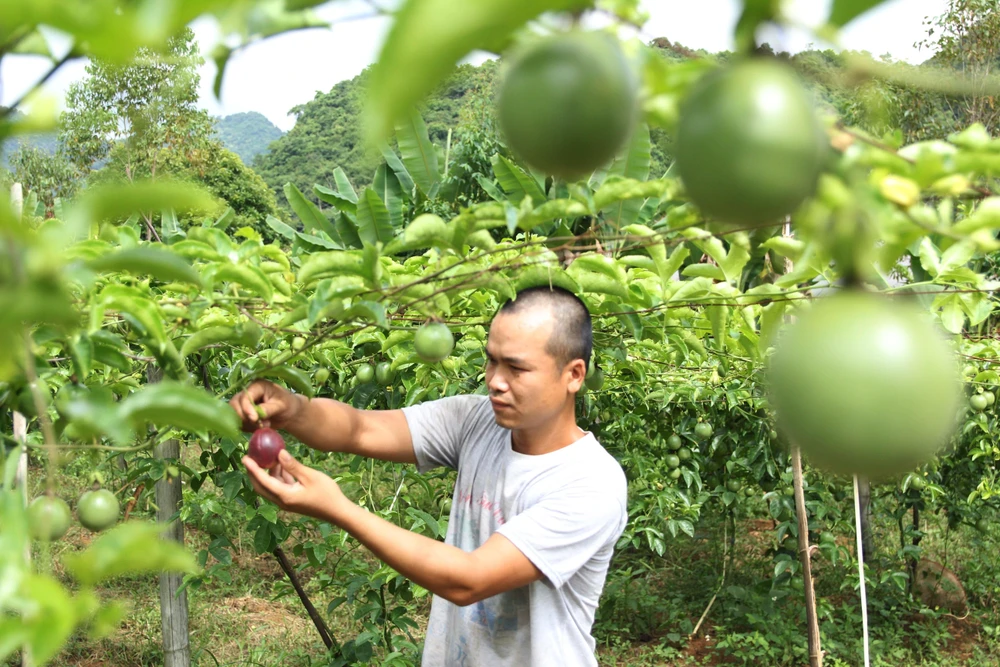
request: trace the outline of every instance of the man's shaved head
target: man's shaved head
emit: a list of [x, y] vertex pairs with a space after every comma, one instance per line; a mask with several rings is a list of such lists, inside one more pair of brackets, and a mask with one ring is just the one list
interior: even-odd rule
[[593, 346], [592, 321], [587, 307], [576, 295], [561, 287], [538, 286], [523, 290], [501, 307], [497, 315], [522, 313], [536, 308], [544, 309], [551, 313], [554, 323], [553, 330], [545, 349], [561, 367], [576, 359], [581, 359], [589, 366]]

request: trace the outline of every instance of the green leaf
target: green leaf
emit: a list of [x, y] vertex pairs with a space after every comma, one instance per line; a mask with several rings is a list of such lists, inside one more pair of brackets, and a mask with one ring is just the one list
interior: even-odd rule
[[547, 198], [536, 180], [520, 167], [501, 155], [495, 154], [491, 159], [493, 172], [501, 186], [508, 195], [508, 199], [515, 204], [520, 203], [526, 196], [530, 196], [536, 205], [545, 202]]
[[218, 43], [211, 53], [211, 57], [216, 67], [216, 74], [213, 80], [212, 90], [216, 100], [221, 100], [221, 90], [225, 71], [234, 49]]
[[189, 259], [198, 259], [206, 261], [217, 261], [223, 258], [220, 252], [211, 245], [203, 241], [191, 239], [187, 239], [170, 245], [170, 251], [182, 257]]
[[191, 184], [161, 180], [154, 181], [143, 181], [127, 185], [105, 185], [87, 189], [82, 197], [76, 202], [70, 215], [72, 217], [80, 216], [89, 221], [119, 220], [135, 213], [158, 211], [168, 209], [190, 214], [212, 214], [220, 208], [214, 196], [205, 189]]
[[[651, 146], [649, 128], [644, 124], [640, 124], [634, 132], [630, 142], [624, 153], [618, 156], [611, 165], [608, 172], [609, 176], [615, 176], [642, 181], [646, 180], [649, 175], [651, 158]], [[613, 204], [603, 212], [605, 219], [617, 229], [633, 224], [638, 220], [639, 213], [643, 205], [643, 199], [633, 198], [626, 200], [621, 200]]]
[[110, 391], [94, 389], [89, 391], [81, 388], [75, 388], [71, 385], [66, 385], [58, 392], [55, 402], [58, 411], [72, 426], [77, 436], [84, 440], [91, 437], [106, 436], [122, 447], [127, 445], [133, 434], [128, 421], [122, 418], [119, 408]]
[[338, 189], [339, 193], [353, 203], [357, 203], [358, 199], [357, 195], [346, 172], [339, 166], [334, 169], [334, 179]]
[[624, 300], [628, 298], [628, 292], [625, 286], [604, 274], [585, 271], [570, 272], [571, 277], [575, 279], [583, 292], [600, 293], [616, 296]]
[[633, 179], [615, 177], [607, 180], [593, 195], [594, 208], [603, 210], [616, 203], [633, 199], [641, 200], [651, 197], [656, 197], [660, 198], [672, 195], [677, 188], [676, 181], [669, 180], [642, 181]]
[[155, 342], [159, 343], [166, 340], [166, 336], [162, 313], [156, 304], [144, 296], [142, 292], [134, 288], [122, 285], [108, 285], [102, 291], [98, 300], [105, 309], [118, 311], [120, 315], [128, 321], [138, 333]]
[[567, 270], [571, 275], [579, 271], [585, 271], [599, 273], [604, 275], [618, 283], [624, 287], [627, 283], [627, 276], [625, 271], [615, 259], [596, 252], [582, 254], [575, 258]]
[[581, 290], [580, 286], [572, 277], [559, 267], [534, 265], [524, 268], [518, 271], [514, 280], [515, 291], [519, 292], [530, 287], [543, 286], [557, 286], [578, 294]]
[[828, 21], [832, 26], [842, 27], [860, 15], [882, 4], [886, 0], [833, 0], [831, 11]]
[[420, 114], [414, 111], [398, 124], [396, 128], [396, 135], [402, 161], [417, 187], [426, 195], [430, 193], [432, 189], [440, 180], [440, 175], [438, 170], [437, 153], [428, 136], [427, 129]]
[[407, 225], [403, 232], [403, 241], [406, 248], [411, 249], [425, 248], [440, 244], [447, 245], [451, 239], [448, 227], [441, 217], [434, 214], [426, 213], [415, 218]]
[[170, 243], [178, 237], [182, 238], [186, 236], [185, 232], [182, 230], [176, 214], [173, 209], [165, 209], [161, 215], [161, 234], [162, 238], [166, 243]]
[[296, 232], [296, 244], [293, 244], [293, 248], [301, 247], [305, 247], [312, 251], [322, 247], [330, 250], [337, 250], [342, 249], [342, 244], [335, 242], [324, 233], [321, 232], [322, 236], [306, 234], [301, 232]]
[[254, 292], [267, 301], [272, 301], [274, 287], [265, 274], [257, 267], [244, 264], [235, 264], [228, 262], [220, 262], [211, 266], [206, 274], [208, 283], [215, 284], [224, 281], [238, 284]]
[[380, 242], [386, 245], [394, 236], [394, 230], [389, 217], [389, 211], [377, 192], [369, 188], [362, 190], [362, 195], [358, 203], [358, 232], [361, 239], [364, 243], [373, 245]]
[[78, 553], [68, 553], [62, 558], [66, 568], [75, 579], [85, 586], [92, 586], [122, 575], [134, 575], [167, 571], [172, 572], [194, 573], [198, 571], [193, 554], [175, 541], [162, 539], [161, 534], [168, 526], [136, 521], [131, 521], [117, 526], [97, 537], [86, 550]]
[[297, 237], [294, 229], [274, 216], [268, 215], [265, 220], [266, 224], [274, 231], [278, 234], [290, 240], [294, 240]]
[[239, 437], [239, 420], [231, 407], [200, 388], [169, 380], [165, 380], [158, 383], [149, 385], [123, 399], [120, 405], [123, 418], [130, 420], [137, 430], [145, 427], [146, 422], [161, 427], [170, 427], [193, 432], [209, 431], [235, 439]]
[[342, 194], [339, 190], [334, 190], [317, 184], [313, 186], [314, 192], [319, 199], [333, 206], [340, 212], [356, 215], [358, 196], [351, 190], [350, 196]]
[[30, 651], [33, 664], [44, 664], [56, 656], [72, 634], [77, 622], [73, 601], [66, 589], [55, 579], [47, 575], [26, 574], [21, 582], [20, 595], [33, 602], [30, 619], [23, 619], [24, 625], [28, 630], [27, 645]]
[[759, 337], [759, 349], [762, 353], [773, 343], [776, 333], [784, 323], [785, 313], [789, 306], [789, 301], [774, 301], [761, 309], [761, 313], [759, 323], [760, 336]]
[[91, 370], [94, 357], [94, 344], [90, 337], [83, 333], [79, 333], [70, 340], [69, 350], [72, 358], [74, 371], [78, 376], [78, 381], [83, 382], [89, 374]]
[[121, 337], [104, 330], [98, 330], [90, 333], [89, 337], [93, 346], [93, 360], [124, 372], [131, 371], [131, 364], [126, 355], [129, 351]]
[[100, 257], [87, 263], [88, 268], [98, 272], [110, 272], [125, 271], [140, 275], [149, 275], [163, 282], [173, 282], [188, 283], [201, 287], [201, 278], [186, 260], [174, 252], [151, 245], [123, 250]]
[[299, 369], [292, 366], [282, 365], [260, 371], [254, 373], [253, 377], [258, 378], [270, 378], [279, 379], [286, 383], [289, 388], [301, 394], [311, 397], [314, 395], [311, 378]]
[[298, 275], [298, 280], [303, 286], [318, 277], [349, 274], [358, 275], [363, 275], [364, 271], [361, 255], [355, 251], [335, 251], [314, 253], [303, 263]]
[[973, 241], [966, 240], [954, 244], [942, 253], [939, 273], [947, 273], [965, 265], [972, 259], [976, 252], [976, 245]]
[[383, 328], [388, 328], [388, 323], [385, 316], [385, 310], [381, 303], [370, 301], [359, 301], [345, 311], [342, 319], [345, 320], [357, 319], [363, 321], [374, 323]]
[[[570, 219], [586, 216], [589, 211], [585, 205], [577, 201], [569, 199], [552, 199], [544, 202], [530, 211], [523, 213], [518, 212], [516, 227], [525, 231], [533, 229], [539, 225], [559, 218]], [[556, 234], [562, 237], [563, 234]]]
[[482, 174], [477, 173], [473, 176], [482, 189], [494, 200], [498, 202], [504, 202], [508, 199], [502, 191], [497, 187], [496, 183]]
[[946, 330], [954, 334], [962, 333], [964, 327], [966, 314], [962, 301], [957, 294], [946, 297], [936, 304], [941, 307], [941, 321]]
[[329, 221], [315, 204], [304, 196], [300, 190], [292, 183], [286, 183], [283, 189], [290, 205], [303, 224], [304, 229], [327, 234], [340, 247], [344, 246], [334, 225]]
[[53, 60], [52, 54], [44, 37], [40, 31], [36, 29], [17, 41], [10, 53], [21, 55], [32, 55], [41, 56]]
[[211, 223], [212, 227], [225, 231], [236, 219], [236, 215], [234, 210], [232, 207], [228, 207], [224, 213]]
[[710, 264], [700, 263], [686, 266], [681, 272], [683, 276], [690, 277], [703, 277], [721, 281], [725, 281], [725, 275], [720, 267]]
[[760, 247], [772, 250], [778, 254], [795, 262], [800, 258], [805, 248], [805, 242], [791, 237], [779, 236], [774, 236], [761, 243]]
[[387, 166], [392, 170], [399, 182], [402, 190], [405, 194], [407, 198], [412, 198], [416, 186], [411, 176], [402, 162], [393, 149], [383, 142], [380, 147], [381, 152]]
[[336, 214], [335, 224], [342, 240], [347, 248], [361, 248], [363, 244], [360, 236], [356, 219], [351, 217], [351, 214], [344, 212]]
[[211, 326], [194, 333], [185, 340], [179, 352], [182, 357], [186, 357], [193, 352], [207, 346], [223, 342], [230, 341], [238, 337], [237, 331], [234, 327], [224, 326]]
[[499, 49], [514, 31], [546, 11], [560, 11], [591, 6], [592, 2], [581, 0], [541, 0], [512, 2], [508, 0], [407, 0], [398, 12], [372, 71], [368, 91], [368, 138], [376, 142], [388, 137], [396, 123], [406, 118], [415, 106], [449, 74], [462, 58], [477, 49]]
[[393, 229], [400, 229], [403, 225], [403, 204], [402, 189], [398, 179], [394, 173], [388, 169], [387, 165], [383, 163], [377, 169], [372, 188], [379, 196], [384, 203], [389, 213], [389, 220]]

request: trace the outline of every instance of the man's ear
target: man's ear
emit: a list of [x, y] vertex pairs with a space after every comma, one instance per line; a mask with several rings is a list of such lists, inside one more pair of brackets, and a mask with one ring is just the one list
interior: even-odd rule
[[587, 367], [583, 360], [578, 358], [573, 360], [567, 364], [564, 372], [569, 374], [569, 384], [568, 388], [571, 392], [575, 393], [580, 391], [586, 377]]

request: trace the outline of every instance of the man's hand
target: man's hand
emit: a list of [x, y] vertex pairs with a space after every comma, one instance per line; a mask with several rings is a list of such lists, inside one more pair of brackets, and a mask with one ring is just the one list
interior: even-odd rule
[[[284, 429], [297, 418], [304, 404], [304, 397], [294, 394], [275, 384], [265, 380], [256, 380], [244, 391], [239, 393], [230, 400], [230, 404], [242, 420], [242, 430], [251, 433], [262, 426], [280, 429]], [[265, 415], [262, 419], [256, 409], [261, 409]]]
[[269, 472], [259, 467], [249, 456], [242, 458], [256, 492], [282, 509], [337, 524], [337, 519], [346, 505], [353, 505], [343, 494], [338, 484], [324, 473], [301, 464], [284, 450], [279, 453], [278, 464]]

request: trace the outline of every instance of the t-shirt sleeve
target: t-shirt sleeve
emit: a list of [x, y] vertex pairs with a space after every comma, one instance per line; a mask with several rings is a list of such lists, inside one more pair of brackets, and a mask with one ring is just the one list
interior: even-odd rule
[[467, 438], [469, 418], [484, 399], [480, 396], [455, 396], [403, 408], [410, 431], [419, 472], [425, 472], [441, 466], [457, 469], [461, 449]]
[[614, 543], [621, 536], [627, 521], [627, 511], [619, 494], [583, 485], [576, 485], [556, 491], [511, 519], [497, 530], [514, 544], [543, 574], [554, 587], [559, 588], [609, 542]]

